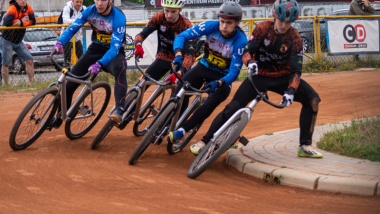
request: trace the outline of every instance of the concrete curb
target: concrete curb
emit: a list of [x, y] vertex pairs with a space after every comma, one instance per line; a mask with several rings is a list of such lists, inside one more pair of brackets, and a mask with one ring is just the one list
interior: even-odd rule
[[292, 186], [313, 190], [345, 193], [363, 195], [376, 195], [380, 196], [380, 181], [370, 181], [352, 178], [335, 176], [328, 176], [324, 174], [312, 173], [300, 170], [282, 168], [278, 166], [257, 162], [244, 155], [241, 147], [237, 149], [229, 149], [227, 153], [227, 164], [231, 165], [243, 173], [277, 184]]

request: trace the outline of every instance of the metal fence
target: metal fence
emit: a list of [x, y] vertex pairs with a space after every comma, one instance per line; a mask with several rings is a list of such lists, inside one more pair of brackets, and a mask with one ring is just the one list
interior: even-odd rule
[[[19, 30], [25, 28], [15, 27], [0, 27], [3, 37], [12, 38], [12, 40], [18, 41], [22, 41], [33, 57], [33, 61], [34, 77], [36, 81], [55, 81], [60, 74], [51, 62], [49, 55], [61, 32], [61, 27], [67, 27], [70, 25], [39, 25], [26, 27], [25, 35]], [[347, 55], [331, 56], [328, 51], [326, 39], [326, 20], [331, 19], [343, 18], [347, 19], [354, 18], [358, 18], [358, 16], [321, 16], [319, 17], [309, 16], [307, 17], [300, 17], [297, 21], [293, 23], [293, 27], [298, 30], [303, 41], [304, 63], [310, 63], [313, 59], [322, 60], [322, 59], [334, 62], [345, 61], [350, 62], [358, 56], [352, 55]], [[18, 56], [13, 50], [11, 56], [11, 63], [9, 67], [9, 84], [14, 85], [28, 83], [28, 67], [22, 60], [22, 56]], [[64, 51], [61, 55], [56, 56], [57, 61], [63, 65], [68, 66], [73, 66], [76, 62], [78, 57], [83, 53], [82, 41], [80, 38], [79, 41], [73, 43], [71, 42], [65, 46]], [[243, 19], [240, 25], [248, 39], [256, 25], [263, 21], [272, 19], [270, 18], [261, 18], [259, 19]], [[127, 23], [126, 27], [143, 28], [147, 23], [139, 22], [141, 23]], [[359, 59], [364, 60], [370, 58], [379, 59], [379, 55], [364, 55], [359, 55]], [[197, 43], [196, 49], [198, 53], [202, 53], [204, 40]], [[372, 18], [380, 16], [360, 16], [359, 18]], [[204, 21], [192, 21], [194, 26]], [[11, 53], [7, 52], [2, 54], [3, 56]], [[157, 47], [151, 47], [155, 51]], [[76, 41], [74, 36], [72, 41]], [[198, 58], [202, 55], [198, 54]]]

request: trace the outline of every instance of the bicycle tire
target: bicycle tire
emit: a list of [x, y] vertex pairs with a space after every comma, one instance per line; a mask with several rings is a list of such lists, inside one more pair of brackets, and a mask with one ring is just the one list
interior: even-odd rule
[[[170, 86], [164, 86], [164, 88], [156, 95], [154, 99], [152, 99], [150, 103], [148, 108], [146, 108], [144, 112], [140, 112], [139, 118], [145, 118], [144, 120], [137, 122], [137, 120], [134, 124], [133, 129], [133, 134], [136, 136], [141, 136], [145, 134], [147, 132], [146, 127], [148, 127], [154, 119], [157, 114], [161, 109], [162, 107], [172, 95], [173, 94], [175, 89], [174, 85]], [[150, 116], [150, 118], [147, 114], [154, 111], [155, 113]], [[164, 102], [160, 103], [161, 101], [162, 96], [164, 96], [162, 101]], [[155, 108], [155, 107], [158, 103], [159, 108]], [[154, 110], [151, 109], [153, 108]]]
[[210, 164], [217, 160], [224, 152], [234, 144], [239, 137], [240, 134], [246, 125], [248, 121], [248, 117], [247, 113], [243, 112], [235, 116], [235, 120], [227, 127], [222, 131], [220, 135], [215, 137], [215, 142], [210, 141], [196, 158], [193, 162], [188, 171], [188, 177], [194, 179], [204, 172]]
[[[57, 110], [59, 102], [59, 98], [54, 99], [58, 92], [58, 88], [50, 87], [43, 90], [31, 99], [21, 112], [16, 120], [10, 133], [9, 142], [10, 147], [15, 151], [22, 150], [26, 148], [36, 141], [45, 130], [50, 123], [54, 115]], [[46, 116], [46, 120], [43, 118], [39, 118], [32, 123], [27, 123], [32, 121], [30, 115], [28, 117], [28, 114], [31, 109], [34, 110], [34, 115], [38, 114], [38, 116], [42, 115], [46, 110], [45, 118]], [[20, 127], [24, 127], [33, 129], [38, 128], [36, 131], [25, 131], [25, 134], [19, 131]], [[39, 107], [45, 104], [51, 104], [49, 103], [54, 102], [51, 107], [50, 113], [48, 113], [49, 109], [44, 110], [49, 106], [40, 109]], [[26, 140], [19, 139], [21, 136], [31, 134], [31, 137], [27, 136]], [[51, 100], [45, 99], [48, 94], [52, 96]], [[22, 126], [24, 119], [26, 119], [26, 124]], [[39, 124], [42, 126], [34, 126]], [[21, 141], [23, 143], [17, 143]], [[35, 116], [32, 117], [36, 118]]]
[[146, 149], [152, 142], [154, 140], [153, 137], [154, 133], [161, 128], [162, 123], [166, 120], [168, 116], [175, 108], [175, 103], [173, 102], [167, 105], [167, 106], [162, 112], [153, 124], [152, 124], [142, 140], [141, 141], [133, 153], [129, 160], [129, 165], [134, 165], [139, 158]]
[[[104, 138], [105, 138], [112, 129], [116, 124], [112, 119], [109, 119], [106, 124], [105, 124], [101, 130], [94, 139], [92, 143], [91, 142], [91, 147], [92, 149], [96, 149]], [[137, 96], [137, 92], [136, 91], [132, 91], [126, 99], [125, 101], [124, 108], [125, 109], [127, 109], [132, 102], [136, 97]], [[132, 111], [131, 113], [133, 113]]]
[[[190, 141], [195, 135], [200, 127], [203, 123], [203, 122], [200, 124], [199, 124], [194, 128], [188, 132], [186, 134], [183, 141], [179, 143], [171, 143], [170, 140], [167, 140], [167, 150], [169, 154], [175, 154], [181, 151]], [[201, 104], [199, 101], [198, 101], [189, 112], [186, 116], [182, 123], [183, 123], [186, 122], [195, 111], [197, 109], [198, 109]], [[180, 128], [182, 124], [179, 126]]]
[[[87, 116], [88, 112], [91, 107], [91, 94], [89, 90], [86, 90], [80, 102], [79, 101], [75, 107], [74, 105], [74, 110], [69, 116], [68, 114], [69, 119], [65, 125], [65, 133], [68, 138], [72, 140], [77, 139], [82, 137], [90, 131], [100, 118], [106, 109], [110, 99], [111, 93], [111, 88], [109, 84], [103, 81], [97, 83], [92, 86], [93, 96], [94, 100], [93, 101], [93, 114], [91, 117], [87, 117], [79, 119], [75, 119], [77, 115], [80, 114], [80, 116]], [[99, 89], [103, 89], [105, 94], [103, 99], [98, 99], [100, 91]], [[102, 105], [98, 111], [98, 103]], [[78, 131], [74, 130], [79, 127]], [[104, 102], [101, 104], [102, 100]]]

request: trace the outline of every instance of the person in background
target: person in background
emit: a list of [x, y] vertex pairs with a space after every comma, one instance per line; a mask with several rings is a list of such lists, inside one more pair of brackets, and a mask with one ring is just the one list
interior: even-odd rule
[[[367, 15], [374, 14], [375, 12], [375, 10], [368, 0], [352, 0], [352, 2], [350, 4], [349, 15]], [[355, 55], [354, 59], [357, 60], [359, 60], [359, 55]]]
[[[34, 83], [34, 75], [33, 58], [26, 46], [22, 41], [26, 31], [26, 29], [7, 29], [2, 32], [1, 44], [2, 52], [2, 76], [4, 80], [5, 84], [8, 84], [9, 76], [8, 72], [8, 68], [11, 63], [13, 50], [24, 61], [26, 61], [26, 72], [29, 79], [29, 83]], [[9, 7], [4, 17], [3, 26], [17, 26], [24, 27], [32, 25], [35, 25], [36, 22], [34, 12], [31, 6], [27, 4], [27, 0], [9, 0]]]
[[349, 15], [368, 15], [376, 13], [374, 8], [370, 3], [368, 0], [352, 0], [352, 2], [350, 4]]
[[[72, 24], [81, 14], [84, 9], [86, 9], [86, 6], [82, 5], [83, 4], [83, 0], [72, 0], [68, 2], [67, 2], [65, 8], [64, 6], [62, 15], [63, 23], [64, 24]], [[83, 55], [82, 35], [82, 31], [80, 29], [75, 35], [75, 52], [78, 59]], [[64, 47], [64, 58], [66, 63], [67, 61], [70, 66], [71, 58], [71, 51], [73, 46], [72, 41], [73, 43], [73, 39], [71, 39]], [[61, 34], [67, 29], [66, 27], [62, 27]]]

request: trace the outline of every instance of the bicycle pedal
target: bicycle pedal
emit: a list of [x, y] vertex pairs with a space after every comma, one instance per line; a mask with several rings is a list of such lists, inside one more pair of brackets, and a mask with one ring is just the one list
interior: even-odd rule
[[239, 142], [243, 144], [245, 147], [249, 142], [250, 141], [243, 136], [241, 136], [239, 140]]

